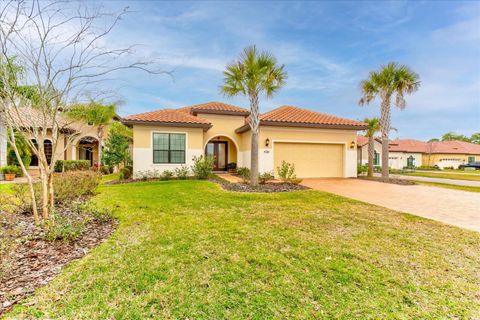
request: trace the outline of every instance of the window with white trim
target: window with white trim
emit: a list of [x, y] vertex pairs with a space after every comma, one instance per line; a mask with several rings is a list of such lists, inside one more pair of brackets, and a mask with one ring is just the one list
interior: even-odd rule
[[153, 133], [153, 163], [158, 164], [172, 163], [173, 164], [185, 164], [185, 153], [186, 135], [177, 133]]

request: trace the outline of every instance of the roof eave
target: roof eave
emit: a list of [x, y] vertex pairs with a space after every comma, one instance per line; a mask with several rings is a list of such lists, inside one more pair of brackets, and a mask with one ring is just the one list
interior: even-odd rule
[[[269, 121], [261, 120], [259, 125], [266, 126], [292, 127], [305, 128], [316, 128], [331, 129], [335, 129], [352, 130], [359, 131], [367, 129], [367, 125], [352, 125], [330, 124], [325, 124], [305, 123], [289, 122], [273, 121]], [[251, 127], [247, 124], [235, 130], [236, 133], [242, 133], [248, 131]]]
[[247, 116], [251, 113], [247, 111], [234, 111], [220, 110], [216, 110], [196, 109], [192, 109], [191, 112], [191, 114], [195, 115], [200, 114], [213, 114], [224, 115], [243, 116]]
[[132, 126], [137, 124], [144, 125], [154, 125], [170, 127], [177, 127], [198, 128], [203, 128], [205, 132], [206, 131], [212, 127], [212, 124], [208, 123], [192, 123], [174, 122], [154, 121], [132, 120], [128, 119], [124, 119], [123, 118], [122, 123], [128, 126]]

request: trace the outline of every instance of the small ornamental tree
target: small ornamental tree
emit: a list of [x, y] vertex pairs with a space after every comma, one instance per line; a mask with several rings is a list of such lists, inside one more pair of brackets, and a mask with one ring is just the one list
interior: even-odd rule
[[118, 166], [119, 164], [128, 165], [131, 163], [130, 146], [133, 140], [133, 134], [131, 129], [118, 122], [114, 122], [110, 128], [108, 132], [108, 136], [105, 142], [105, 149], [103, 153], [103, 158], [102, 160], [105, 165], [114, 166]]

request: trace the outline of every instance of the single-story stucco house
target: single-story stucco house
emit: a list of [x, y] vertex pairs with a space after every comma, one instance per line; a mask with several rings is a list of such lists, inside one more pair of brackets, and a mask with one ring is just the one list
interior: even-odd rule
[[[133, 128], [133, 170], [135, 175], [142, 171], [154, 171], [173, 170], [183, 165], [191, 166], [195, 156], [208, 155], [214, 157], [214, 171], [225, 171], [228, 163], [236, 163], [237, 167], [250, 167], [251, 131], [248, 123], [249, 111], [241, 107], [219, 102], [210, 102], [177, 109], [164, 109], [127, 116], [122, 121]], [[357, 153], [356, 147], [357, 131], [366, 129], [366, 123], [338, 117], [292, 106], [283, 106], [260, 115], [259, 150], [259, 171], [276, 173], [276, 169], [283, 160], [294, 164], [298, 178], [319, 177], [356, 177]]]
[[[52, 135], [51, 131], [48, 127], [46, 138], [43, 143], [46, 157], [49, 162], [54, 152], [57, 160], [89, 160], [91, 167], [100, 163], [98, 156], [99, 152], [98, 126], [80, 121], [72, 121], [61, 115], [57, 118], [61, 131], [56, 149], [53, 151]], [[15, 115], [15, 121], [24, 125], [26, 133], [33, 128], [41, 127], [45, 123], [50, 121], [44, 121], [39, 111], [33, 108], [27, 107], [18, 108], [18, 114]], [[0, 126], [0, 163], [4, 166], [7, 162], [7, 140], [5, 126]], [[35, 176], [39, 173], [38, 158], [32, 153], [29, 169], [29, 173]], [[107, 125], [104, 129], [105, 135], [104, 139], [106, 139], [109, 126]], [[68, 144], [68, 135], [73, 140]], [[30, 139], [36, 144], [33, 135]]]
[[[453, 168], [457, 169], [460, 164], [464, 164], [469, 162], [480, 161], [480, 145], [462, 141], [439, 141], [427, 142], [411, 139], [397, 139], [389, 141], [389, 167], [393, 169], [402, 169], [406, 167], [435, 166], [442, 168]], [[368, 164], [368, 138], [360, 136], [357, 137], [358, 159], [359, 164]], [[382, 148], [380, 139], [376, 137], [374, 147], [375, 153], [374, 166], [381, 165], [381, 160]]]

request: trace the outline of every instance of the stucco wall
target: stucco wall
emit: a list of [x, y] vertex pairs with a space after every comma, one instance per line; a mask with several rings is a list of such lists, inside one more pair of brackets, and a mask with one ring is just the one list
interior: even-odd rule
[[182, 133], [186, 133], [186, 146], [185, 165], [190, 166], [193, 164], [193, 156], [200, 156], [204, 154], [203, 141], [203, 128], [190, 128], [168, 127], [144, 125], [133, 125], [133, 137], [134, 141], [133, 146], [133, 170], [135, 175], [138, 175], [138, 171], [157, 170], [160, 172], [166, 170], [173, 170], [182, 166], [182, 164], [153, 164], [153, 157], [152, 138], [154, 132]]
[[[363, 146], [358, 148], [358, 162], [362, 164], [362, 165], [366, 165], [368, 162], [368, 143]], [[382, 147], [381, 143], [375, 140], [374, 143], [374, 149], [379, 155], [379, 164], [377, 165], [381, 165], [382, 161], [381, 162]]]
[[393, 169], [402, 169], [407, 166], [407, 159], [411, 156], [413, 156], [414, 160], [414, 166], [418, 167], [423, 165], [422, 160], [422, 155], [421, 153], [399, 152], [389, 152], [389, 167]]
[[[306, 142], [329, 143], [336, 143], [345, 145], [344, 160], [344, 177], [356, 177], [357, 173], [357, 154], [356, 145], [350, 149], [351, 142], [356, 142], [357, 131], [351, 130], [319, 129], [301, 128], [292, 128], [268, 126], [261, 126], [259, 137], [259, 172], [275, 172], [274, 163], [274, 152], [273, 148], [274, 142]], [[250, 150], [244, 150], [243, 155], [244, 165], [249, 167], [250, 163]], [[265, 146], [267, 137], [270, 141], [269, 146]], [[250, 144], [249, 140], [244, 139], [244, 145]], [[250, 133], [247, 138], [250, 139]]]
[[424, 165], [433, 166], [437, 165], [441, 168], [450, 167], [458, 168], [459, 164], [463, 164], [468, 162], [469, 157], [475, 157], [475, 161], [480, 161], [480, 155], [455, 154], [425, 154], [422, 156]]

